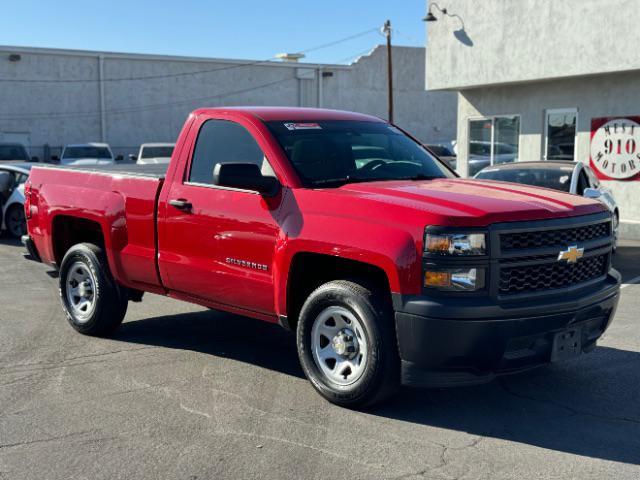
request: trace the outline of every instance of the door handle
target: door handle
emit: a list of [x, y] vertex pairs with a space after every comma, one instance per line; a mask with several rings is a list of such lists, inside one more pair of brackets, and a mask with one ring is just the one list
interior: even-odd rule
[[172, 206], [180, 210], [189, 211], [192, 209], [192, 204], [186, 200], [184, 199], [170, 199], [168, 203]]

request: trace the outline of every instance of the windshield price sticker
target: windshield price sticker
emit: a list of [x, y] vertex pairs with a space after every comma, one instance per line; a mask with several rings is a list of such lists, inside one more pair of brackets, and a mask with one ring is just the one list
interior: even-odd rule
[[308, 130], [321, 129], [322, 127], [317, 123], [284, 123], [284, 125], [287, 129], [291, 131], [296, 130]]

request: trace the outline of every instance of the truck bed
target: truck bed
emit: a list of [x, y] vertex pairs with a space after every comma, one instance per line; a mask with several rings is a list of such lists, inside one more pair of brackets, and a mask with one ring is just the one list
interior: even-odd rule
[[118, 175], [155, 178], [160, 179], [164, 179], [169, 164], [143, 164], [117, 163], [113, 165], [88, 165], [72, 166], [53, 164], [37, 164], [38, 167], [57, 169], [63, 169], [67, 170]]
[[156, 266], [156, 244], [157, 200], [164, 181], [167, 165], [119, 164], [104, 166], [66, 166], [42, 164], [33, 165], [29, 178], [34, 200], [34, 217], [31, 221], [31, 236], [45, 263], [59, 265], [62, 259], [52, 239], [64, 240], [65, 232], [72, 232], [78, 228], [78, 220], [90, 225], [104, 237], [104, 247], [113, 275], [125, 286], [152, 291], [161, 285]]

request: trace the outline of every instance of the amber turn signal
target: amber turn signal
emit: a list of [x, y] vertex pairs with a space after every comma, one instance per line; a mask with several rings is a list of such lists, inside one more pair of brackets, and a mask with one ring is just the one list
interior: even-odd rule
[[451, 274], [446, 271], [425, 271], [424, 285], [427, 287], [451, 287]]

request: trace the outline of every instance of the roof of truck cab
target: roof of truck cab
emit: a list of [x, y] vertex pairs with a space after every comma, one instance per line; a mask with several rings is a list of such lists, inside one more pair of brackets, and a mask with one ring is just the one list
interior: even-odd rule
[[264, 121], [283, 121], [287, 120], [310, 121], [342, 120], [383, 122], [383, 120], [374, 116], [353, 112], [338, 110], [315, 108], [289, 107], [281, 107], [243, 106], [241, 107], [230, 107], [202, 108], [193, 112], [197, 115], [204, 114], [214, 114], [217, 112], [236, 112], [256, 117]]

